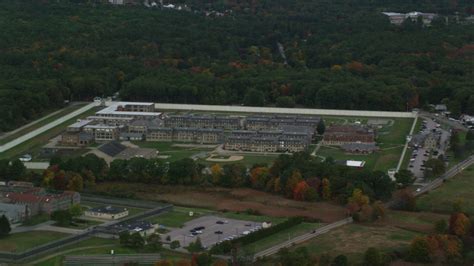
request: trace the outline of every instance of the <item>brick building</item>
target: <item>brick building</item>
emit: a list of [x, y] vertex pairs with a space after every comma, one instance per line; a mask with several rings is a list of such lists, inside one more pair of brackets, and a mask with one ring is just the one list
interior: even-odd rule
[[371, 129], [356, 125], [334, 125], [336, 126], [331, 126], [327, 128], [324, 134], [322, 144], [327, 145], [341, 145], [349, 143], [375, 143], [375, 132]]

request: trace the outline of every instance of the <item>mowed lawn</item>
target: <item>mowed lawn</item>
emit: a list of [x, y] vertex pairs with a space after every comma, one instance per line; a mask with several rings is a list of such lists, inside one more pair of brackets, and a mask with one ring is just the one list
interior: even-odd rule
[[372, 154], [366, 155], [351, 154], [347, 154], [342, 150], [338, 147], [321, 147], [317, 154], [317, 155], [325, 157], [331, 157], [336, 160], [356, 160], [365, 161], [366, 163], [364, 167], [365, 169], [386, 171], [391, 168], [395, 168], [396, 167], [402, 151], [404, 147], [401, 146], [397, 147], [385, 148], [379, 151]]
[[0, 251], [15, 252], [21, 252], [43, 244], [57, 240], [69, 236], [68, 234], [56, 232], [48, 231], [28, 231], [30, 232], [15, 233], [8, 236], [0, 239]]
[[[176, 228], [183, 227], [185, 223], [192, 220], [207, 214], [213, 213], [213, 211], [206, 209], [196, 208], [178, 207], [174, 207], [172, 211], [166, 212], [149, 218], [148, 220], [154, 223], [168, 227], [172, 227]], [[191, 217], [190, 214], [189, 216], [190, 212], [194, 213]]]
[[243, 246], [242, 248], [246, 253], [253, 254], [262, 251], [280, 243], [301, 235], [311, 232], [316, 229], [323, 225], [319, 223], [302, 223], [292, 227], [266, 237], [259, 240], [250, 244]]
[[450, 213], [453, 209], [453, 203], [460, 200], [464, 211], [472, 215], [474, 215], [474, 173], [474, 166], [471, 166], [459, 174], [454, 178], [446, 181], [442, 186], [431, 192], [422, 196], [417, 199], [417, 206], [420, 210], [446, 213]]
[[375, 247], [387, 252], [408, 247], [412, 239], [420, 234], [412, 231], [405, 230], [390, 226], [367, 226], [356, 224], [349, 224], [329, 232], [302, 244], [295, 246], [294, 249], [303, 246], [307, 248], [309, 253], [315, 256], [319, 256], [323, 254], [327, 253], [333, 257], [343, 254], [347, 256], [352, 265], [357, 265], [362, 262], [364, 252], [371, 247]]

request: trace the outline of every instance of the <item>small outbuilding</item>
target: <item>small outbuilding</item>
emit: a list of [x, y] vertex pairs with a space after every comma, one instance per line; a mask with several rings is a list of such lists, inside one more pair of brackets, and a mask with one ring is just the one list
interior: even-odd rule
[[84, 215], [87, 217], [103, 219], [110, 220], [116, 220], [125, 217], [129, 214], [129, 211], [125, 208], [109, 206], [103, 206], [99, 207], [93, 208], [85, 211]]

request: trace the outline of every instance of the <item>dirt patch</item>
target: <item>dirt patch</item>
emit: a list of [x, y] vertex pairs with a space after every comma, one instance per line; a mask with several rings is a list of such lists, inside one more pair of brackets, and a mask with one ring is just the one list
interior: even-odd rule
[[134, 191], [136, 195], [143, 199], [165, 201], [178, 205], [209, 208], [218, 210], [243, 211], [250, 209], [257, 210], [263, 215], [278, 217], [304, 216], [320, 220], [327, 223], [345, 218], [345, 208], [339, 205], [323, 202], [317, 202], [313, 203], [296, 201], [284, 198], [280, 196], [251, 189], [245, 188], [232, 189], [222, 188], [208, 188], [177, 186], [167, 186], [121, 183], [103, 183], [97, 185], [95, 189], [101, 191], [112, 189], [116, 190], [122, 187], [130, 191]]
[[232, 155], [227, 158], [220, 158], [215, 156], [211, 156], [206, 159], [206, 161], [219, 162], [232, 162], [239, 161], [244, 159], [244, 157], [239, 155]]

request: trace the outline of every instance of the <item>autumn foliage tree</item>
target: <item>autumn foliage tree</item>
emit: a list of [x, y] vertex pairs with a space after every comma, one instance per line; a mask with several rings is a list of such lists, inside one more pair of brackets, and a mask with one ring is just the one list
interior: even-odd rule
[[215, 184], [219, 184], [221, 182], [221, 178], [223, 174], [223, 170], [221, 166], [218, 164], [214, 164], [211, 168], [212, 182]]
[[449, 231], [453, 234], [458, 236], [461, 237], [468, 235], [471, 225], [471, 223], [469, 219], [465, 214], [461, 212], [456, 212], [458, 213], [453, 213], [450, 218], [449, 225]]
[[324, 200], [330, 200], [331, 198], [331, 188], [329, 179], [325, 178], [323, 178], [321, 187], [321, 195]]
[[310, 188], [308, 184], [304, 181], [300, 181], [295, 187], [293, 193], [293, 198], [296, 200], [305, 200], [306, 191]]

